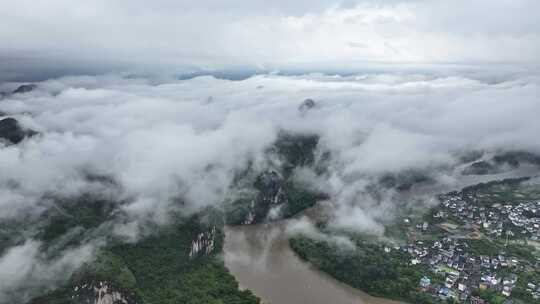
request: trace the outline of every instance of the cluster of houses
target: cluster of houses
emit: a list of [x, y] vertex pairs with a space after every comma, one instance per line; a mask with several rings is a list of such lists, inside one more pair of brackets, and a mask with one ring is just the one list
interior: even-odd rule
[[442, 197], [441, 208], [434, 216], [434, 218], [445, 219], [450, 217], [461, 222], [465, 228], [479, 228], [487, 235], [491, 237], [515, 237], [526, 238], [535, 241], [540, 241], [540, 201], [521, 202], [513, 204], [504, 204], [496, 203], [490, 206], [482, 206], [474, 203], [477, 198], [470, 195], [466, 196], [462, 194], [453, 194]]
[[[431, 242], [418, 241], [412, 242], [399, 248], [411, 254], [411, 264], [425, 264], [439, 277], [444, 277], [444, 282], [433, 283], [431, 278], [427, 276], [422, 278], [419, 283], [423, 290], [444, 299], [453, 298], [464, 302], [472, 296], [472, 291], [476, 289], [488, 289], [498, 292], [507, 297], [511, 296], [512, 291], [515, 287], [518, 279], [517, 273], [524, 268], [516, 257], [507, 257], [501, 254], [493, 257], [475, 255], [470, 252], [468, 244], [463, 239], [453, 239], [449, 237], [445, 237], [440, 240]], [[503, 267], [514, 272], [504, 276], [498, 274], [497, 269]]]
[[[513, 291], [516, 287], [520, 273], [530, 268], [530, 261], [525, 261], [501, 251], [491, 256], [475, 254], [468, 241], [472, 239], [486, 238], [490, 240], [497, 238], [507, 241], [517, 236], [533, 241], [540, 240], [540, 201], [518, 203], [514, 204], [495, 204], [488, 207], [469, 202], [477, 198], [468, 193], [468, 198], [461, 193], [455, 193], [441, 197], [441, 205], [432, 215], [434, 220], [444, 232], [436, 235], [436, 239], [430, 238], [417, 238], [418, 234], [431, 234], [429, 222], [423, 222], [413, 225], [410, 219], [405, 219], [404, 224], [411, 226], [408, 245], [394, 248], [408, 252], [411, 256], [410, 265], [423, 264], [429, 267], [433, 273], [432, 277], [426, 276], [420, 280], [419, 286], [423, 291], [443, 299], [453, 299], [465, 303], [484, 303], [482, 299], [474, 296], [474, 290], [489, 290], [507, 298], [507, 303], [512, 303], [511, 297]], [[540, 282], [526, 282], [526, 291], [534, 299], [540, 299]], [[539, 263], [535, 263], [533, 267], [538, 267]], [[385, 247], [386, 252], [391, 251]]]

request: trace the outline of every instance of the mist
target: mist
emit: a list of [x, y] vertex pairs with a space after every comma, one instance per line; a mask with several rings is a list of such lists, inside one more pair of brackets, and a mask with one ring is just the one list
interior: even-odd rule
[[[0, 101], [0, 112], [15, 118], [25, 127], [40, 132], [16, 145], [2, 145], [0, 149], [0, 191], [2, 195], [0, 221], [6, 222], [38, 217], [55, 206], [46, 202], [46, 197], [72, 197], [80, 193], [96, 193], [118, 203], [116, 207], [124, 215], [121, 221], [106, 222], [108, 235], [133, 242], [143, 235], [148, 223], [167, 225], [171, 211], [192, 214], [210, 206], [220, 208], [225, 198], [232, 195], [235, 176], [249, 165], [262, 171], [271, 163], [266, 152], [281, 131], [319, 135], [318, 155], [329, 153], [325, 174], [314, 174], [311, 167], [295, 171], [295, 179], [327, 193], [332, 204], [329, 224], [334, 228], [380, 235], [384, 232], [384, 223], [393, 218], [396, 204], [405, 204], [390, 190], [382, 191], [382, 197], [375, 198], [368, 192], [373, 182], [386, 175], [414, 171], [431, 171], [436, 183], [451, 183], [456, 179], [454, 168], [460, 164], [459, 153], [471, 151], [499, 151], [512, 150], [540, 152], [540, 142], [532, 140], [540, 129], [540, 101], [540, 78], [528, 75], [492, 82], [462, 75], [374, 74], [347, 76], [308, 74], [299, 76], [259, 75], [236, 81], [203, 76], [185, 80], [163, 77], [158, 79], [129, 77], [120, 73], [98, 76], [63, 77], [36, 83], [38, 88], [27, 93], [9, 95]], [[37, 254], [38, 242], [29, 238], [19, 246], [8, 249], [0, 258], [0, 273], [18, 273], [4, 277], [0, 286], [0, 297], [10, 294], [33, 276], [46, 287], [54, 282], [59, 269], [70, 272], [92, 257], [90, 253], [104, 244], [88, 239], [77, 252], [64, 252], [58, 260], [46, 261]], [[299, 106], [307, 97], [315, 100], [315, 107], [299, 112]], [[113, 183], [96, 182], [88, 175], [108, 177]], [[1, 87], [7, 91], [20, 83], [6, 83]]]

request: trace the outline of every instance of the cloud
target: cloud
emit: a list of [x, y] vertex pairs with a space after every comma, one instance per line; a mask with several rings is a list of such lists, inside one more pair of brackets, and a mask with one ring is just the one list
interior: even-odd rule
[[29, 240], [23, 244], [9, 249], [0, 259], [0, 301], [6, 302], [10, 299], [14, 299], [26, 301], [36, 294], [27, 293], [33, 290], [51, 288], [56, 284], [66, 280], [82, 263], [91, 259], [93, 255], [94, 249], [90, 244], [72, 249], [51, 260], [45, 259], [41, 251], [40, 242]]
[[[39, 83], [40, 90], [6, 99], [0, 105], [0, 110], [16, 117], [25, 125], [41, 132], [41, 136], [29, 139], [20, 145], [0, 149], [0, 183], [5, 191], [14, 191], [6, 185], [18, 184], [14, 195], [37, 197], [48, 192], [78, 193], [86, 184], [82, 172], [88, 170], [112, 177], [120, 183], [123, 192], [136, 201], [128, 209], [136, 212], [162, 204], [179, 195], [189, 205], [198, 207], [218, 204], [227, 191], [235, 172], [244, 168], [248, 162], [262, 161], [264, 151], [276, 137], [279, 129], [313, 132], [321, 136], [321, 146], [333, 154], [333, 167], [341, 179], [447, 165], [455, 162], [454, 152], [471, 148], [493, 150], [509, 147], [540, 152], [540, 146], [530, 139], [540, 127], [536, 114], [538, 110], [539, 78], [527, 77], [493, 84], [460, 76], [442, 77], [411, 75], [390, 75], [338, 77], [308, 75], [295, 77], [275, 76], [257, 76], [241, 81], [231, 81], [205, 77], [155, 84], [144, 80], [110, 76], [61, 78]], [[319, 106], [302, 117], [298, 115], [297, 105], [308, 96], [316, 99]]]
[[[78, 193], [85, 185], [81, 171], [87, 169], [114, 177], [128, 196], [137, 199], [130, 210], [149, 209], [177, 195], [198, 206], [214, 205], [220, 201], [227, 190], [235, 172], [245, 167], [248, 162], [260, 160], [264, 151], [276, 137], [277, 129], [315, 132], [321, 136], [321, 145], [335, 156], [333, 166], [341, 176], [371, 175], [452, 164], [455, 160], [452, 152], [471, 148], [492, 150], [509, 147], [540, 151], [538, 144], [530, 139], [540, 127], [535, 115], [538, 111], [539, 79], [531, 77], [494, 84], [462, 77], [433, 77], [384, 75], [361, 77], [330, 77], [313, 75], [298, 77], [270, 76], [256, 76], [243, 81], [229, 81], [206, 77], [156, 84], [143, 80], [109, 76], [64, 78], [41, 82], [40, 90], [25, 95], [9, 97], [0, 104], [0, 110], [12, 114], [27, 126], [39, 131], [43, 135], [27, 140], [22, 145], [1, 148], [0, 179], [3, 185], [19, 184], [16, 195], [38, 196], [48, 192]], [[315, 98], [319, 106], [304, 117], [298, 117], [297, 105], [307, 97]], [[209, 104], [208, 96], [214, 96]]]
[[385, 62], [393, 65], [407, 63], [461, 63], [474, 64], [521, 63], [525, 68], [539, 65], [540, 41], [539, 3], [533, 0], [503, 1], [454, 1], [449, 5], [443, 1], [333, 1], [329, 0], [307, 1], [248, 1], [223, 1], [206, 0], [197, 2], [161, 0], [157, 1], [94, 1], [90, 2], [55, 0], [44, 3], [26, 0], [0, 4], [0, 16], [4, 25], [0, 31], [1, 79], [24, 79], [54, 75], [130, 71], [135, 72], [164, 71], [179, 73], [201, 70], [212, 70], [242, 68], [260, 69], [365, 70], [367, 62]]
[[[379, 198], [370, 195], [369, 188], [380, 176], [418, 170], [428, 170], [442, 183], [453, 182], [456, 177], [452, 167], [457, 164], [456, 154], [463, 151], [508, 149], [540, 152], [540, 142], [532, 140], [540, 128], [539, 114], [540, 78], [526, 74], [497, 79], [489, 71], [471, 76], [459, 71], [451, 75], [434, 71], [428, 74], [384, 73], [343, 76], [312, 74], [299, 76], [259, 75], [237, 82], [207, 76], [184, 80], [166, 78], [138, 79], [131, 76], [113, 75], [56, 78], [38, 83], [38, 89], [30, 93], [13, 95], [0, 101], [0, 111], [19, 119], [22, 125], [41, 132], [17, 145], [0, 147], [0, 166], [1, 222], [40, 215], [51, 205], [42, 203], [45, 196], [72, 197], [82, 192], [103, 193], [113, 200], [121, 201], [122, 221], [110, 223], [108, 232], [135, 242], [147, 223], [166, 224], [172, 209], [190, 214], [208, 206], [219, 206], [230, 193], [234, 177], [249, 164], [263, 169], [268, 161], [265, 154], [280, 130], [315, 133], [320, 136], [320, 152], [330, 151], [326, 173], [318, 176], [308, 169], [296, 171], [295, 178], [327, 192], [334, 207], [329, 216], [333, 228], [382, 234], [384, 223], [395, 215], [395, 204], [403, 202], [393, 193], [382, 191]], [[0, 258], [0, 273], [20, 272], [11, 265], [20, 265], [22, 277], [16, 276], [2, 280], [4, 295], [24, 283], [28, 272], [26, 264], [46, 270], [55, 265], [75, 265], [75, 262], [46, 261], [36, 256], [39, 243], [29, 240], [7, 251]], [[301, 115], [297, 106], [307, 98], [314, 99], [318, 106]], [[115, 187], [89, 180], [88, 174], [112, 178]], [[16, 256], [29, 257], [23, 262], [13, 262]]]
[[361, 207], [354, 207], [344, 208], [336, 213], [335, 221], [330, 223], [334, 228], [341, 229], [351, 232], [362, 232], [381, 236], [384, 232], [384, 228], [382, 224], [375, 221], [371, 215], [367, 214], [366, 210], [370, 210], [370, 208], [366, 208], [366, 205]]
[[333, 235], [333, 234], [324, 233], [317, 229], [314, 224], [310, 219], [305, 216], [298, 219], [293, 219], [288, 222], [285, 228], [285, 232], [289, 237], [298, 236], [305, 236], [319, 241], [323, 241], [328, 242], [343, 249], [348, 250], [355, 250], [356, 247], [351, 239], [345, 236], [338, 234]]

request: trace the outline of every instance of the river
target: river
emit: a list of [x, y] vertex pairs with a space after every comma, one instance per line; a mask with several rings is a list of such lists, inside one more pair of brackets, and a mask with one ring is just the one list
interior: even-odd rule
[[[280, 222], [245, 226], [226, 227], [225, 232], [224, 259], [227, 267], [240, 283], [241, 288], [246, 288], [251, 290], [267, 304], [300, 304], [304, 303], [319, 304], [393, 304], [400, 303], [395, 301], [373, 297], [361, 291], [341, 283], [298, 258], [289, 246], [287, 234], [285, 232], [288, 219]], [[538, 168], [523, 167], [519, 170], [502, 174], [464, 177], [451, 185], [419, 188], [409, 192], [406, 196], [427, 195], [448, 191], [490, 180], [526, 176], [538, 174]]]
[[271, 304], [299, 304], [303, 303], [320, 304], [394, 304], [398, 302], [372, 297], [365, 293], [341, 283], [311, 266], [298, 258], [289, 246], [285, 230], [286, 221], [282, 222], [247, 226], [227, 227], [225, 231], [226, 238], [224, 250], [225, 254], [225, 264], [240, 283], [241, 287], [252, 290], [256, 295], [262, 298], [264, 303]]

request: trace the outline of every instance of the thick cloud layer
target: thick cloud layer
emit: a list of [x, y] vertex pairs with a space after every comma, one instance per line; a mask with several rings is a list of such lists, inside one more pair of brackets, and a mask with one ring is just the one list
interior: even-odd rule
[[[537, 115], [540, 111], [539, 79], [531, 76], [494, 84], [457, 76], [440, 78], [418, 75], [387, 75], [339, 77], [313, 75], [297, 77], [271, 76], [256, 76], [243, 81], [231, 81], [205, 77], [154, 85], [145, 80], [112, 76], [64, 78], [42, 82], [36, 91], [7, 98], [0, 103], [0, 110], [20, 120], [24, 126], [41, 132], [42, 136], [29, 139], [22, 144], [1, 148], [0, 186], [14, 200], [3, 200], [2, 205], [23, 208], [28, 202], [27, 197], [38, 197], [44, 193], [57, 191], [75, 193], [85, 186], [81, 173], [89, 171], [111, 177], [118, 181], [126, 194], [136, 199], [132, 210], [146, 209], [180, 195], [190, 204], [199, 206], [214, 205], [221, 201], [235, 171], [244, 168], [248, 161], [256, 161], [276, 137], [277, 129], [320, 133], [322, 146], [331, 152], [335, 160], [333, 164], [342, 176], [371, 175], [452, 164], [456, 152], [471, 150], [521, 149], [540, 152], [539, 143], [533, 139], [540, 126]], [[297, 105], [307, 97], [317, 100], [317, 107], [301, 116]]]
[[229, 68], [286, 69], [361, 69], [366, 67], [366, 62], [405, 63], [487, 63], [491, 64], [514, 63], [538, 67], [540, 48], [540, 3], [534, 0], [468, 1], [464, 0], [448, 1], [395, 0], [379, 1], [370, 0], [264, 1], [174, 1], [168, 0], [150, 1], [72, 1], [62, 0], [40, 1], [21, 0], [0, 3], [0, 17], [3, 25], [0, 29], [0, 80], [72, 73], [91, 73], [125, 70], [135, 71], [162, 70], [181, 72]]
[[[259, 75], [240, 81], [229, 81], [207, 76], [184, 80], [150, 80], [110, 75], [95, 77], [68, 77], [44, 81], [32, 92], [12, 95], [0, 101], [0, 111], [18, 119], [22, 125], [42, 133], [18, 144], [0, 147], [0, 221], [7, 221], [44, 212], [48, 206], [40, 203], [45, 195], [71, 196], [81, 192], [100, 192], [126, 203], [122, 206], [129, 220], [113, 224], [112, 233], [136, 239], [140, 220], [165, 223], [170, 210], [179, 208], [184, 212], [193, 212], [210, 205], [218, 206], [230, 192], [230, 187], [236, 174], [250, 163], [257, 167], [265, 166], [264, 152], [276, 138], [279, 130], [320, 134], [321, 150], [331, 151], [328, 174], [318, 177], [308, 170], [297, 172], [297, 178], [306, 180], [330, 194], [330, 200], [336, 204], [331, 222], [339, 228], [381, 233], [383, 222], [397, 203], [390, 192], [378, 201], [364, 194], [372, 178], [389, 173], [428, 169], [439, 175], [441, 182], [452, 183], [453, 171], [439, 169], [455, 166], [458, 152], [477, 150], [521, 150], [540, 152], [540, 143], [535, 139], [540, 128], [540, 101], [540, 78], [531, 75], [496, 82], [461, 76], [439, 76], [412, 74], [373, 74], [344, 77], [316, 75], [293, 76]], [[56, 261], [40, 263], [36, 250], [38, 243], [30, 239], [24, 244], [6, 252], [0, 259], [0, 273], [8, 274], [20, 268], [17, 276], [0, 276], [0, 295], [10, 293], [38, 268], [50, 273], [78, 264], [71, 251]], [[118, 185], [113, 190], [88, 180], [88, 173], [112, 178]], [[303, 114], [297, 108], [305, 98], [313, 98], [317, 105]], [[94, 245], [76, 250], [90, 252]], [[18, 85], [14, 83], [1, 87], [7, 90]], [[19, 262], [19, 256], [31, 262]]]

